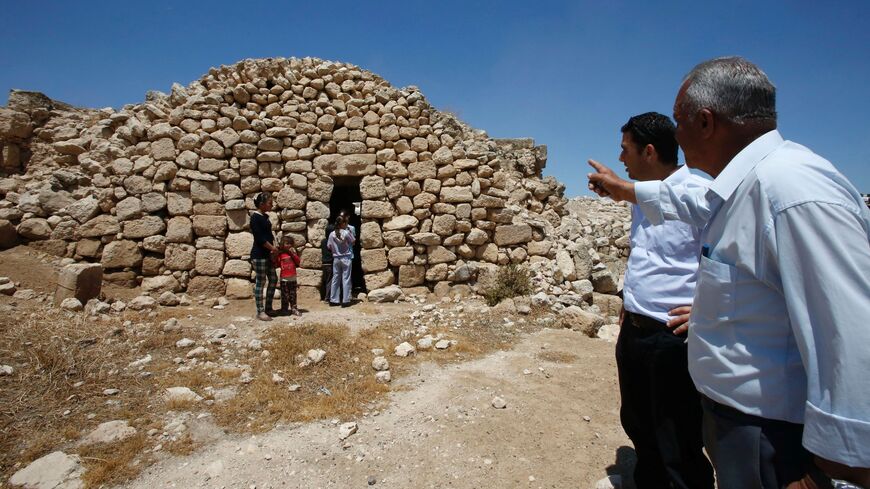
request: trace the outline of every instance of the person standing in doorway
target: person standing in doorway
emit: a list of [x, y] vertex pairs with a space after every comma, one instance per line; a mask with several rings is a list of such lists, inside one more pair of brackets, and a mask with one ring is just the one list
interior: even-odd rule
[[348, 223], [344, 217], [340, 216], [336, 219], [334, 231], [330, 234], [327, 245], [333, 257], [333, 274], [331, 284], [330, 305], [346, 307], [350, 306], [351, 288], [351, 274], [352, 248], [356, 237], [347, 229]]

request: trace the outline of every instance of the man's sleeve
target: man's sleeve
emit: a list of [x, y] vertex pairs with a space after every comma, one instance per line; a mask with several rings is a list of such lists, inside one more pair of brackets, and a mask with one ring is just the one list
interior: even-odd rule
[[637, 204], [640, 209], [651, 224], [658, 225], [667, 220], [676, 220], [684, 222], [698, 228], [703, 228], [712, 213], [706, 197], [709, 181], [698, 179], [675, 185], [662, 181], [654, 181], [636, 182], [634, 186]]
[[804, 446], [817, 456], [854, 467], [870, 468], [870, 245], [863, 218], [859, 212], [840, 204], [811, 202], [793, 206], [779, 213], [774, 222], [776, 258], [790, 321], [807, 375], [807, 402], [805, 408]]

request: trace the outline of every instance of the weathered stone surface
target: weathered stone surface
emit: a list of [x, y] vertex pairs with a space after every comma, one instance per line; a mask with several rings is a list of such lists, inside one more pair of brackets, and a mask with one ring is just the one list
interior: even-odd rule
[[399, 281], [398, 285], [401, 287], [411, 287], [423, 284], [425, 280], [425, 272], [426, 268], [424, 266], [416, 265], [403, 265], [399, 267]]
[[412, 262], [414, 254], [414, 249], [411, 247], [397, 247], [389, 249], [388, 258], [390, 265], [397, 266], [406, 265]]
[[327, 175], [331, 177], [344, 176], [362, 176], [374, 174], [376, 170], [376, 155], [372, 154], [329, 154], [316, 157], [314, 160], [314, 168], [317, 173]]
[[368, 300], [372, 302], [382, 303], [385, 302], [394, 302], [403, 296], [401, 287], [392, 285], [382, 288], [371, 290], [368, 294]]
[[225, 240], [225, 247], [227, 255], [232, 258], [240, 258], [249, 255], [254, 242], [252, 234], [248, 232], [242, 232], [240, 233], [230, 233]]
[[597, 332], [598, 328], [604, 324], [604, 319], [598, 315], [585, 311], [579, 307], [575, 306], [569, 306], [560, 312], [559, 320], [564, 327], [574, 329], [572, 330], [580, 331], [593, 338]]
[[225, 236], [227, 229], [227, 220], [225, 216], [221, 215], [217, 216], [207, 215], [194, 215], [192, 219], [192, 225], [194, 233], [198, 236]]
[[115, 217], [110, 215], [103, 214], [93, 218], [80, 226], [78, 232], [79, 236], [84, 237], [98, 237], [117, 234], [121, 230], [120, 225]]
[[51, 234], [51, 228], [47, 221], [41, 218], [33, 218], [24, 220], [18, 225], [17, 230], [18, 235], [26, 239], [33, 240], [44, 240], [49, 238]]
[[129, 239], [139, 239], [160, 234], [167, 228], [163, 219], [157, 216], [147, 216], [140, 219], [122, 222], [122, 226], [124, 238]]
[[115, 420], [102, 423], [81, 440], [81, 445], [92, 445], [98, 443], [112, 443], [124, 440], [136, 434], [136, 429], [129, 425], [123, 420]]
[[125, 240], [111, 241], [105, 246], [102, 254], [101, 263], [103, 267], [107, 269], [118, 268], [134, 268], [139, 266], [142, 262], [142, 255], [138, 245], [135, 241]]
[[223, 267], [222, 274], [225, 276], [231, 276], [249, 278], [251, 274], [251, 266], [250, 262], [245, 260], [231, 259], [226, 262]]
[[382, 271], [387, 269], [388, 265], [386, 253], [384, 249], [365, 249], [361, 251], [362, 270], [367, 273]]
[[141, 285], [141, 289], [143, 293], [158, 294], [165, 292], [177, 292], [181, 290], [181, 286], [177, 279], [171, 275], [158, 275], [160, 276], [148, 277], [143, 278]]
[[366, 200], [362, 202], [361, 218], [371, 218], [384, 219], [392, 217], [394, 214], [394, 210], [392, 204], [388, 202]]
[[517, 225], [506, 225], [496, 227], [494, 239], [495, 244], [499, 246], [505, 246], [525, 243], [532, 240], [532, 228], [527, 224], [519, 224]]
[[216, 276], [221, 274], [224, 264], [224, 255], [223, 251], [208, 249], [197, 249], [195, 257], [195, 269], [200, 275]]
[[190, 185], [190, 197], [193, 202], [205, 203], [210, 202], [222, 202], [222, 192], [221, 183], [218, 181], [207, 181], [193, 180]]
[[202, 296], [209, 297], [219, 297], [224, 295], [226, 288], [225, 282], [220, 278], [212, 276], [198, 276], [191, 279], [188, 285], [187, 294], [194, 297]]
[[99, 296], [101, 289], [103, 274], [103, 269], [100, 264], [84, 263], [67, 265], [58, 272], [57, 287], [55, 293], [55, 303], [59, 303], [68, 298], [76, 298], [84, 305], [90, 300]]
[[84, 470], [77, 455], [68, 455], [60, 451], [55, 451], [36, 460], [24, 468], [14, 473], [9, 480], [10, 485], [38, 489], [82, 489], [84, 485], [80, 478], [83, 474]]
[[252, 284], [249, 279], [232, 278], [226, 279], [226, 289], [225, 294], [227, 298], [234, 299], [248, 299], [253, 297]]
[[410, 215], [399, 215], [384, 223], [383, 227], [383, 231], [406, 230], [416, 227], [419, 223], [418, 219]]
[[165, 266], [170, 270], [177, 270], [181, 271], [194, 269], [195, 263], [195, 256], [196, 250], [193, 246], [186, 244], [168, 244], [165, 250], [164, 261]]
[[361, 246], [368, 249], [373, 248], [378, 248], [384, 245], [380, 225], [376, 222], [375, 221], [362, 223], [360, 233]]
[[448, 203], [458, 203], [471, 202], [475, 199], [472, 193], [471, 187], [442, 187], [440, 191], [440, 201]]
[[66, 207], [66, 212], [77, 221], [80, 223], [84, 223], [96, 216], [100, 212], [99, 203], [93, 196], [87, 196]]

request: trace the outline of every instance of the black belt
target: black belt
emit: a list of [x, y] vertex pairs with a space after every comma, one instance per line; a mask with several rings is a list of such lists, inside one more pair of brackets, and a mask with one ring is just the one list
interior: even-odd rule
[[665, 323], [650, 317], [625, 311], [625, 313], [630, 323], [636, 327], [643, 329], [656, 330], [668, 329]]

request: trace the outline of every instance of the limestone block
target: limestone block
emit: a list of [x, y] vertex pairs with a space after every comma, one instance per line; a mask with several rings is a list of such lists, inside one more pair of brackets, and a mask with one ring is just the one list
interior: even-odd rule
[[310, 181], [308, 185], [308, 196], [309, 200], [314, 200], [322, 202], [329, 202], [331, 198], [334, 185], [330, 177], [321, 177], [320, 178]]
[[278, 207], [284, 209], [305, 209], [307, 202], [307, 192], [287, 186], [284, 186], [275, 198], [275, 202]]
[[17, 231], [18, 235], [30, 240], [44, 240], [50, 237], [52, 230], [46, 219], [38, 218], [24, 219], [18, 226]]
[[411, 287], [423, 284], [425, 280], [425, 273], [426, 267], [421, 265], [403, 265], [399, 267], [399, 287]]
[[190, 279], [187, 289], [187, 294], [193, 297], [205, 296], [206, 297], [219, 297], [224, 295], [226, 288], [225, 282], [220, 278], [212, 276], [197, 276]]
[[532, 228], [527, 224], [519, 224], [515, 225], [507, 225], [497, 226], [495, 231], [494, 242], [499, 246], [507, 246], [525, 243], [531, 241], [532, 237]]
[[227, 220], [225, 216], [198, 215], [194, 215], [192, 219], [193, 230], [197, 236], [222, 236], [226, 235], [227, 227]]
[[426, 282], [437, 282], [441, 281], [446, 280], [449, 269], [449, 266], [445, 263], [440, 263], [429, 267], [426, 271], [425, 278]]
[[0, 249], [4, 249], [14, 247], [18, 242], [18, 236], [16, 228], [11, 222], [5, 219], [0, 219]]
[[498, 263], [498, 246], [493, 243], [489, 243], [485, 245], [477, 248], [475, 255], [478, 259], [488, 262], [493, 263]]
[[411, 229], [417, 226], [419, 222], [418, 219], [410, 215], [399, 215], [384, 223], [383, 227], [384, 231], [402, 231]]
[[155, 296], [159, 295], [164, 292], [178, 292], [181, 290], [181, 286], [177, 279], [171, 275], [160, 275], [152, 277], [146, 277], [142, 280], [141, 289], [143, 293], [149, 293]]
[[218, 181], [207, 181], [193, 180], [190, 185], [190, 196], [192, 201], [200, 203], [213, 202], [222, 202], [221, 187], [221, 183]]
[[94, 196], [87, 196], [66, 207], [66, 212], [77, 221], [80, 223], [86, 222], [96, 216], [100, 211], [99, 203]]
[[173, 243], [190, 243], [193, 239], [193, 230], [191, 220], [184, 216], [176, 216], [169, 219], [166, 234], [166, 241]]
[[192, 270], [195, 266], [195, 256], [196, 250], [193, 246], [186, 244], [177, 244], [173, 243], [167, 245], [164, 255], [164, 265], [170, 270]]
[[[545, 240], [541, 241], [532, 241], [527, 244], [527, 250], [529, 255], [536, 256], [547, 256], [549, 253], [553, 243], [552, 241]], [[576, 265], [575, 268], [576, 271]]]
[[318, 269], [309, 269], [297, 268], [297, 282], [299, 286], [303, 286], [320, 287], [322, 279], [322, 270]]
[[382, 177], [375, 175], [364, 176], [360, 184], [361, 197], [364, 199], [378, 199], [386, 196], [386, 188], [384, 180]]
[[475, 199], [472, 193], [471, 187], [442, 187], [440, 191], [440, 201], [447, 203], [458, 203], [471, 202]]
[[437, 178], [437, 170], [435, 162], [430, 160], [428, 161], [421, 161], [408, 164], [409, 179], [416, 181], [422, 181], [430, 178], [432, 179]]
[[169, 215], [174, 216], [181, 215], [186, 216], [192, 214], [193, 206], [193, 201], [190, 197], [190, 193], [184, 192], [176, 193], [172, 192], [167, 194], [167, 208]]
[[126, 240], [117, 240], [109, 243], [105, 246], [102, 254], [101, 263], [103, 267], [107, 269], [128, 267], [133, 268], [138, 267], [142, 262], [142, 255], [137, 242]]
[[224, 253], [221, 251], [209, 249], [197, 249], [195, 255], [195, 269], [200, 275], [217, 276], [222, 272], [224, 263]]
[[370, 218], [382, 219], [391, 218], [394, 214], [394, 210], [392, 204], [389, 202], [366, 200], [362, 204], [361, 217], [365, 219], [372, 219]]
[[360, 233], [361, 246], [367, 249], [383, 247], [383, 242], [380, 225], [374, 221], [362, 223]]
[[389, 270], [385, 270], [377, 273], [367, 273], [364, 277], [366, 289], [370, 291], [387, 287], [395, 283], [395, 277], [393, 272]]
[[428, 255], [428, 264], [450, 263], [455, 262], [457, 258], [455, 253], [442, 246], [430, 246], [427, 251]]
[[454, 215], [444, 214], [443, 215], [439, 215], [434, 218], [432, 224], [432, 231], [442, 236], [447, 236], [452, 234], [455, 228], [457, 220]]
[[414, 255], [414, 249], [411, 247], [397, 247], [389, 249], [388, 256], [389, 264], [393, 266], [399, 266], [409, 264], [412, 262]]
[[100, 294], [103, 275], [103, 270], [102, 265], [94, 263], [78, 263], [65, 266], [58, 274], [57, 283], [57, 288], [55, 292], [55, 303], [59, 304], [65, 299], [73, 297], [79, 300], [82, 304], [86, 304], [90, 299], [97, 298]]
[[300, 254], [300, 267], [304, 268], [317, 269], [322, 266], [322, 252], [320, 248], [304, 248]]
[[402, 231], [385, 231], [382, 235], [383, 240], [384, 244], [390, 247], [397, 247], [404, 246], [407, 242], [405, 233]]
[[422, 245], [432, 246], [441, 244], [441, 237], [435, 233], [427, 232], [422, 233], [417, 233], [409, 236], [415, 244]]
[[368, 273], [381, 271], [387, 269], [388, 265], [387, 258], [385, 250], [381, 248], [382, 249], [363, 249], [361, 252], [361, 258], [362, 268], [364, 272]]
[[222, 274], [225, 276], [232, 276], [237, 277], [250, 278], [251, 270], [251, 265], [249, 261], [236, 259], [230, 259], [223, 265]]
[[329, 206], [322, 202], [316, 201], [308, 201], [306, 207], [306, 219], [328, 219], [330, 216], [330, 211]]
[[332, 177], [341, 176], [362, 176], [375, 174], [376, 168], [376, 154], [351, 154], [347, 152], [365, 153], [366, 149], [364, 143], [359, 143], [359, 145], [353, 144], [344, 144], [345, 154], [328, 154], [319, 156], [314, 159], [314, 166], [315, 172]]
[[147, 216], [140, 219], [122, 222], [123, 235], [126, 239], [139, 239], [160, 234], [162, 234], [166, 228], [166, 224], [164, 223], [163, 219], [158, 216]]
[[226, 279], [226, 289], [225, 296], [230, 299], [249, 299], [253, 297], [252, 283], [249, 279], [235, 278]]

